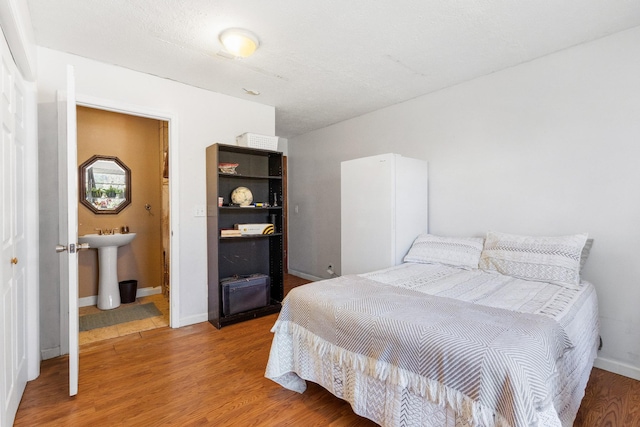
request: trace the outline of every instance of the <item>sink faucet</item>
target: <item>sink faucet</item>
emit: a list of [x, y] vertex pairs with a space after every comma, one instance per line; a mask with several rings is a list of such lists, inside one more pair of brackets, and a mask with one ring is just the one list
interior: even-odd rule
[[98, 235], [112, 235], [117, 233], [118, 232], [118, 228], [109, 229], [105, 229], [95, 228], [97, 229], [94, 229], [98, 231]]

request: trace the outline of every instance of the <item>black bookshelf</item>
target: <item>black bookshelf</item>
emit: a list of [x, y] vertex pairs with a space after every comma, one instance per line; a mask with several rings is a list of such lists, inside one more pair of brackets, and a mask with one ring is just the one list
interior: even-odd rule
[[[282, 153], [274, 151], [219, 144], [214, 144], [206, 148], [207, 192], [208, 309], [208, 320], [218, 328], [227, 325], [274, 313], [279, 311], [284, 294], [283, 282], [284, 278], [284, 236], [282, 232], [284, 223], [283, 164]], [[270, 280], [270, 301], [268, 305], [243, 312], [225, 316], [223, 312], [221, 280], [228, 277], [253, 275], [260, 274], [268, 275]], [[221, 229], [233, 229], [236, 224], [261, 224], [270, 223], [274, 225], [274, 234], [249, 235], [228, 237], [221, 236]], [[230, 205], [232, 191], [238, 187], [246, 187], [250, 189], [254, 203], [264, 204], [256, 207], [242, 207]], [[217, 166], [221, 163], [238, 163], [234, 174], [221, 172]], [[219, 196], [223, 199], [222, 207], [218, 205]]]

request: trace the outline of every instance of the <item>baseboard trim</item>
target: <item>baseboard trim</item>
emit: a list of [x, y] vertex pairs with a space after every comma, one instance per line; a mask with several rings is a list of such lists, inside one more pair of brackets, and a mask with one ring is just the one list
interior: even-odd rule
[[624, 376], [640, 381], [640, 368], [633, 366], [617, 361], [601, 357], [597, 357], [593, 366], [610, 372]]
[[298, 271], [289, 269], [287, 273], [307, 280], [316, 281], [326, 280], [326, 278], [323, 278], [311, 275]]
[[51, 359], [57, 357], [61, 355], [61, 350], [59, 346], [56, 347], [47, 349], [41, 349], [41, 360], [46, 360]]
[[139, 289], [137, 289], [136, 294], [136, 298], [152, 295], [158, 294], [162, 293], [162, 289], [159, 285], [158, 287], [147, 287]]
[[182, 327], [191, 325], [208, 321], [208, 313], [202, 313], [204, 314], [199, 314], [180, 319], [180, 324], [176, 326], [172, 326], [172, 328], [177, 327]]
[[[158, 287], [149, 287], [141, 288], [136, 290], [136, 298], [152, 295], [158, 294], [162, 293], [162, 289], [159, 285]], [[79, 297], [78, 303], [79, 307], [93, 306], [97, 304], [98, 295], [80, 298]]]

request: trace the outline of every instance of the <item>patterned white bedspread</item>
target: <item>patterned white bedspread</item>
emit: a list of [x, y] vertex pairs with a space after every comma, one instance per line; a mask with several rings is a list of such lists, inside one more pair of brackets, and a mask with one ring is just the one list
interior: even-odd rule
[[[455, 412], [456, 425], [485, 426], [571, 425], [583, 394], [594, 354], [594, 331], [585, 333], [585, 323], [579, 317], [594, 318], [594, 311], [582, 308], [596, 303], [593, 288], [588, 283], [576, 289], [512, 278], [477, 270], [469, 271], [439, 265], [405, 264], [397, 267], [359, 276], [348, 276], [310, 284], [292, 290], [284, 301], [280, 316], [273, 329], [275, 334], [266, 376], [292, 390], [305, 391], [304, 379], [316, 380], [338, 396], [351, 402], [355, 411], [383, 425], [424, 425], [424, 415], [415, 418], [416, 397]], [[374, 390], [384, 395], [378, 408], [366, 401]], [[578, 351], [583, 355], [566, 356]], [[425, 404], [418, 402], [422, 412]]]

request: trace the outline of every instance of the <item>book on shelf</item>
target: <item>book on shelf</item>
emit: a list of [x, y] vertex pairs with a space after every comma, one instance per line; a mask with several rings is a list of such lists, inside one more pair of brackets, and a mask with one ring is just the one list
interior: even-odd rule
[[240, 230], [236, 229], [221, 229], [220, 232], [220, 236], [223, 237], [233, 237], [240, 236], [242, 235]]

